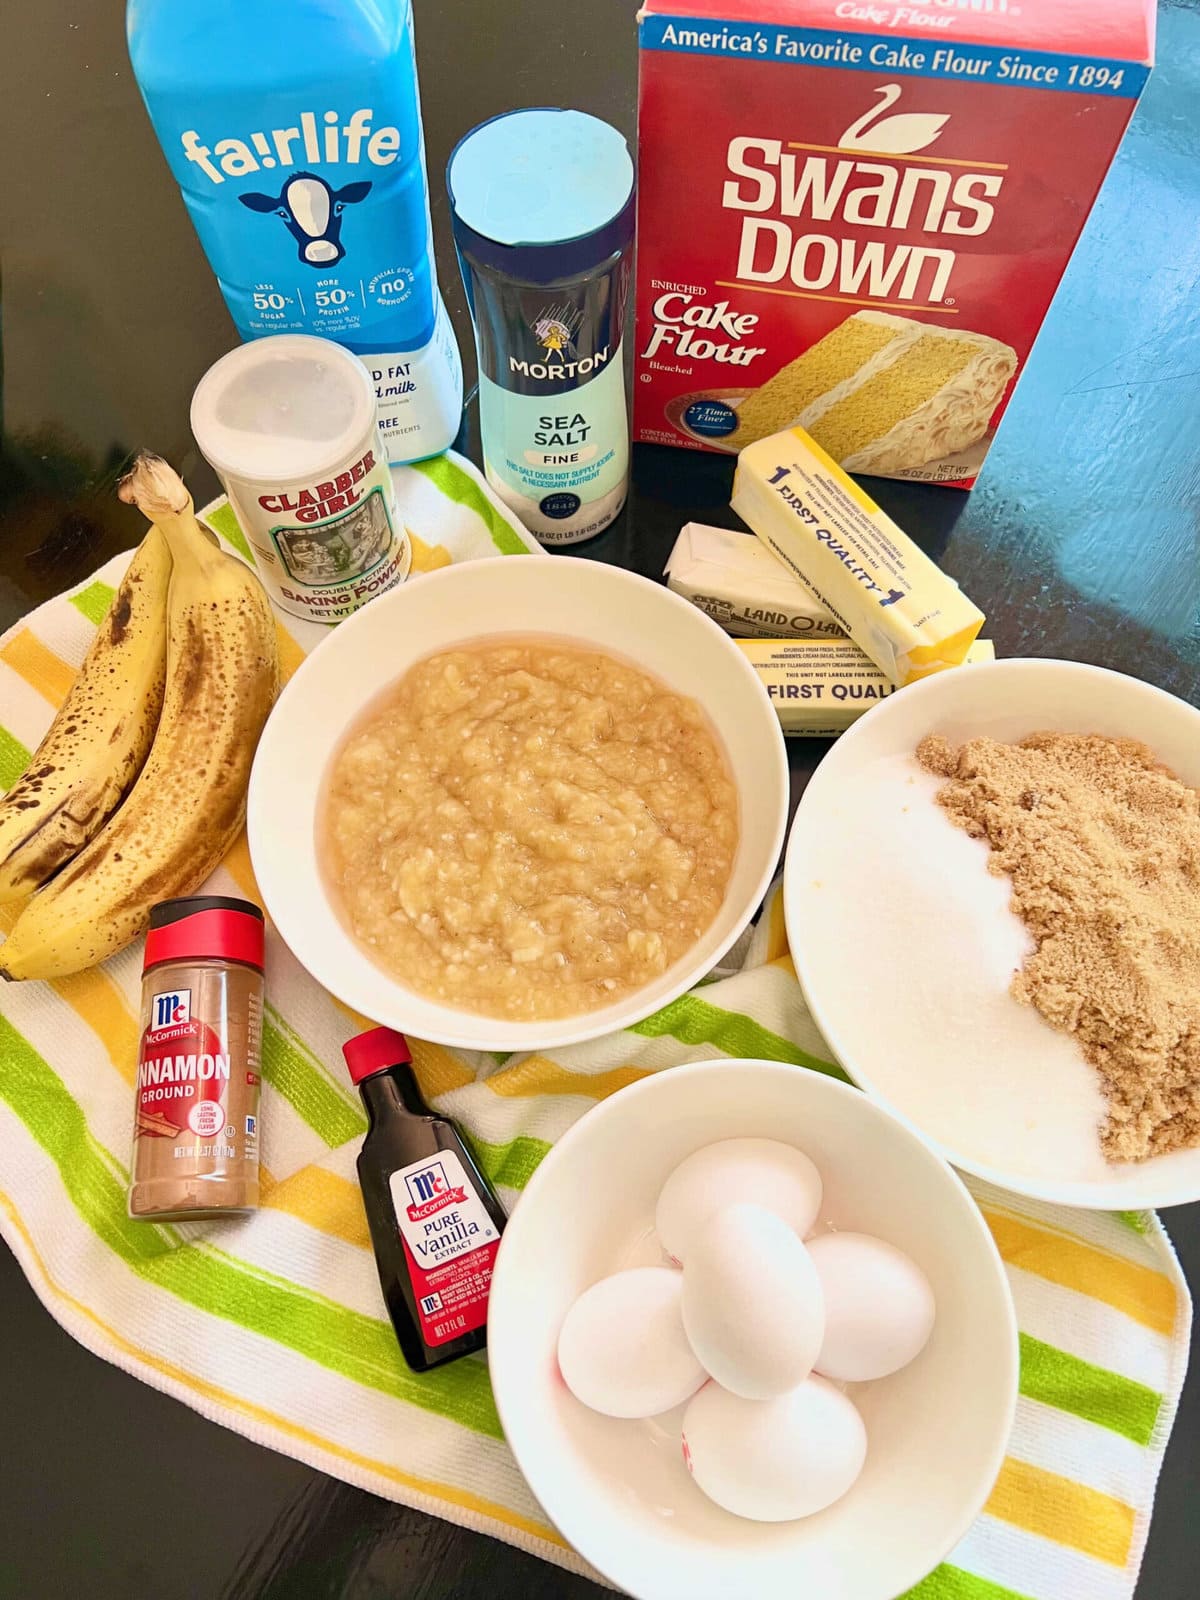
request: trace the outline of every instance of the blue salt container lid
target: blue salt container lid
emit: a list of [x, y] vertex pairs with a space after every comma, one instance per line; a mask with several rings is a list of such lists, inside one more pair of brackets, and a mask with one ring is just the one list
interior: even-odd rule
[[514, 276], [540, 282], [584, 271], [627, 248], [632, 238], [634, 214], [634, 166], [625, 138], [607, 123], [580, 111], [552, 108], [534, 108], [502, 114], [479, 125], [458, 142], [447, 164], [447, 182], [457, 243], [477, 259]]

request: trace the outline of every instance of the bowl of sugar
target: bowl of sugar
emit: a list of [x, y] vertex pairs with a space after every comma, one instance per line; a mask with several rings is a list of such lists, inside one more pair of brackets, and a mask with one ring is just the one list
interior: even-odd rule
[[965, 1172], [1032, 1198], [1081, 1207], [1136, 1210], [1200, 1200], [1200, 896], [1196, 879], [1200, 832], [1200, 710], [1137, 679], [1089, 665], [1055, 660], [1013, 659], [936, 674], [881, 703], [847, 732], [820, 765], [798, 808], [785, 861], [785, 907], [790, 946], [810, 1010], [834, 1054], [856, 1083]]

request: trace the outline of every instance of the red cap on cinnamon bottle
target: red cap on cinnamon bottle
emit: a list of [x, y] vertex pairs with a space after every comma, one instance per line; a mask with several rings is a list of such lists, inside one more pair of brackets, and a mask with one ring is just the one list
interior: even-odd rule
[[394, 1066], [411, 1063], [411, 1053], [404, 1035], [388, 1027], [380, 1026], [359, 1034], [345, 1042], [342, 1049], [351, 1080], [356, 1085], [365, 1078]]
[[173, 898], [159, 903], [151, 909], [142, 971], [164, 962], [213, 959], [242, 963], [262, 971], [264, 964], [264, 913], [255, 903], [232, 897], [208, 895]]

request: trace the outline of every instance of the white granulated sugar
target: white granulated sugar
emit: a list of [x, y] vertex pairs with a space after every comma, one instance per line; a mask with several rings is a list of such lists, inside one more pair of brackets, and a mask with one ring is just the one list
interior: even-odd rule
[[930, 1137], [965, 1159], [1015, 1173], [1086, 1180], [1113, 1176], [1097, 1141], [1105, 1106], [1096, 1075], [1073, 1040], [1049, 1027], [1034, 1009], [1012, 999], [1008, 987], [1034, 945], [1022, 922], [1009, 909], [1010, 881], [987, 872], [988, 847], [954, 826], [934, 801], [943, 781], [922, 771], [912, 757], [883, 758], [859, 774], [843, 805], [840, 827], [812, 866], [813, 902], [828, 935], [806, 962], [806, 975], [818, 1003], [838, 1032], [837, 1045], [849, 1065], [857, 1065], [879, 1093]]

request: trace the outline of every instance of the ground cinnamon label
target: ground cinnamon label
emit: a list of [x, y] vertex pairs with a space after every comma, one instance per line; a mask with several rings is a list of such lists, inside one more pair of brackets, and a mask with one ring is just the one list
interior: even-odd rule
[[259, 1109], [263, 983], [263, 915], [252, 903], [218, 895], [166, 901], [152, 911], [144, 966], [141, 1041], [137, 1074], [133, 1166], [128, 1208], [132, 1217], [201, 1217], [255, 1209], [259, 1200]]
[[1036, 949], [1013, 979], [1011, 994], [1034, 1007], [1053, 1027], [1073, 1035], [1100, 1076], [1109, 1109], [1099, 1137], [1110, 1161], [1134, 1161], [1200, 1143], [1200, 793], [1184, 784], [1140, 742], [1097, 735], [1037, 733], [1012, 745], [978, 737], [955, 749], [940, 735], [924, 738], [916, 753], [924, 768], [948, 779], [937, 800], [954, 823], [990, 845], [989, 871], [1012, 879], [1012, 907], [1035, 939]]

